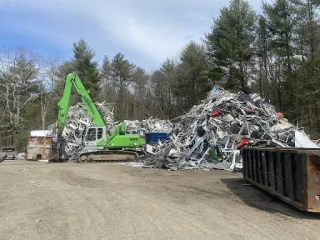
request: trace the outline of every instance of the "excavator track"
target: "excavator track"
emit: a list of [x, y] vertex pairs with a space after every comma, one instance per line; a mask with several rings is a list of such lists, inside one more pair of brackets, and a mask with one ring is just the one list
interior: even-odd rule
[[138, 153], [133, 151], [119, 150], [102, 150], [104, 151], [99, 151], [83, 153], [79, 156], [78, 161], [81, 162], [107, 162], [112, 161], [123, 162], [134, 161], [138, 159], [139, 155]]

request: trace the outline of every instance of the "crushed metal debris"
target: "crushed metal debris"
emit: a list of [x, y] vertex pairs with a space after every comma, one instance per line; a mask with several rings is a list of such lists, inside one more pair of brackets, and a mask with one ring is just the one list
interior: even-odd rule
[[258, 94], [249, 94], [242, 92], [235, 94], [225, 90], [219, 86], [215, 86], [209, 93], [207, 98], [203, 100], [201, 104], [193, 106], [191, 110], [186, 114], [178, 118], [179, 122], [176, 123], [170, 135], [170, 140], [147, 147], [149, 154], [137, 160], [139, 164], [145, 167], [149, 167], [168, 168], [169, 170], [198, 169], [208, 170], [213, 168], [234, 171], [241, 170], [242, 164], [240, 153], [240, 149], [245, 146], [274, 147], [307, 147], [318, 148], [318, 146], [310, 141], [302, 129], [298, 129], [284, 118], [282, 113], [277, 113], [269, 101], [267, 104]]
[[[168, 140], [155, 142], [146, 145], [147, 154], [129, 165], [136, 166], [166, 168], [171, 171], [191, 169], [221, 169], [233, 171], [241, 170], [242, 166], [240, 151], [244, 146], [275, 147], [297, 147], [320, 148], [310, 140], [301, 127], [299, 129], [285, 119], [282, 113], [277, 113], [270, 102], [266, 103], [258, 94], [234, 93], [225, 90], [219, 86], [215, 86], [209, 93], [207, 98], [198, 105], [193, 106], [189, 112], [175, 119], [174, 123], [168, 120], [162, 120], [150, 118], [142, 121], [132, 121], [126, 120], [126, 132], [130, 134], [135, 133], [143, 135], [150, 133], [168, 133]], [[82, 136], [86, 127], [95, 126], [83, 104], [80, 103], [71, 107], [68, 113], [67, 122], [62, 135], [65, 141], [65, 149], [70, 159], [75, 159], [82, 150]], [[109, 104], [103, 103], [96, 104], [111, 132], [118, 123], [114, 119], [113, 107]]]
[[140, 121], [136, 120], [135, 121], [125, 120], [126, 126], [126, 131], [128, 134], [132, 134], [136, 133], [138, 134], [145, 135], [146, 133], [155, 132], [169, 133], [172, 131], [173, 125], [170, 120], [160, 120], [158, 119], [151, 118], [144, 120]]
[[[78, 155], [83, 152], [84, 147], [82, 143], [82, 139], [85, 129], [89, 127], [96, 126], [85, 107], [81, 102], [73, 106], [70, 106], [67, 117], [66, 124], [62, 132], [62, 137], [64, 141], [64, 147], [69, 159], [77, 159]], [[169, 120], [162, 120], [151, 118], [142, 121], [134, 120], [135, 121], [125, 120], [126, 126], [126, 134], [135, 134], [145, 135], [146, 133], [158, 131], [165, 132], [169, 133], [172, 129], [173, 125]], [[107, 127], [110, 132], [113, 132], [115, 127], [119, 122], [114, 121], [114, 110], [111, 104], [106, 103], [95, 103], [102, 117], [103, 117]]]
[[[69, 159], [76, 159], [77, 157], [84, 147], [82, 143], [82, 138], [85, 131], [87, 127], [95, 126], [95, 124], [91, 118], [83, 103], [77, 103], [76, 105], [70, 106], [67, 117], [66, 124], [62, 132], [62, 137], [64, 141], [64, 147]], [[107, 103], [95, 103], [98, 109], [103, 117], [105, 122], [111, 131], [115, 128], [116, 123], [114, 120], [114, 114], [112, 105]]]

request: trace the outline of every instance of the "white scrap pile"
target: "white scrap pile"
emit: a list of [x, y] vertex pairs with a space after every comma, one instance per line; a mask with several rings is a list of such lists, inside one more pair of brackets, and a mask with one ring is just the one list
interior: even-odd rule
[[[65, 127], [63, 130], [62, 135], [64, 142], [65, 146], [65, 150], [69, 158], [74, 159], [83, 151], [82, 138], [84, 131], [87, 127], [91, 127], [95, 125], [94, 121], [90, 118], [89, 114], [85, 107], [81, 102], [75, 105], [70, 107], [68, 113]], [[172, 129], [172, 124], [169, 120], [165, 120], [153, 119], [151, 118], [146, 120], [140, 121], [136, 120], [132, 121], [128, 120], [125, 120], [126, 126], [126, 134], [134, 134], [136, 133], [142, 135], [146, 133], [158, 131], [159, 132], [164, 132], [169, 133]], [[106, 126], [112, 133], [118, 122], [114, 122], [114, 114], [112, 105], [105, 103], [95, 103], [106, 124]]]
[[151, 167], [163, 167], [171, 170], [188, 169], [207, 169], [216, 168], [228, 170], [237, 170], [242, 168], [239, 149], [246, 145], [264, 147], [310, 147], [317, 148], [318, 146], [314, 144], [308, 139], [303, 131], [297, 129], [285, 119], [277, 114], [272, 105], [264, 102], [258, 94], [247, 94], [242, 92], [237, 94], [231, 93], [224, 90], [220, 87], [215, 86], [210, 92], [207, 99], [203, 100], [201, 104], [195, 106], [186, 114], [180, 117], [180, 122], [176, 124], [171, 135], [169, 140], [163, 143], [160, 142], [153, 147], [151, 153], [138, 160], [141, 165]]
[[141, 134], [141, 135], [143, 134], [143, 130], [141, 126], [141, 122], [137, 120], [126, 120], [124, 121], [126, 124], [126, 133], [129, 134]]
[[[67, 117], [65, 128], [63, 129], [62, 136], [64, 140], [65, 144], [65, 150], [67, 154], [70, 158], [74, 158], [78, 152], [79, 154], [83, 147], [81, 143], [84, 130], [86, 129], [86, 127], [96, 126], [92, 119], [90, 117], [88, 112], [85, 107], [82, 103], [77, 103], [76, 105], [70, 106]], [[104, 120], [110, 131], [114, 129], [115, 125], [114, 118], [113, 108], [110, 104], [104, 103], [95, 103]]]
[[168, 120], [163, 120], [148, 118], [150, 119], [144, 120], [142, 120], [141, 124], [143, 129], [145, 133], [151, 133], [149, 132], [157, 133], [155, 132], [164, 133], [171, 133], [171, 132], [173, 128], [173, 124]]
[[145, 120], [140, 121], [136, 120], [133, 121], [129, 120], [125, 120], [126, 126], [126, 133], [129, 134], [139, 134], [143, 135], [147, 133], [153, 132], [153, 133], [157, 132], [164, 133], [169, 133], [173, 130], [173, 125], [170, 120], [163, 120], [150, 118]]

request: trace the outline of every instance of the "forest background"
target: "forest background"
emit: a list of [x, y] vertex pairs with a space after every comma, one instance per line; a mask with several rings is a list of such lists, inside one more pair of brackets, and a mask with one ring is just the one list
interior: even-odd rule
[[[17, 150], [22, 151], [26, 149], [27, 139], [31, 130], [45, 129], [57, 120], [57, 103], [62, 95], [66, 75], [73, 71], [77, 72], [95, 101], [111, 103], [114, 108], [116, 120], [134, 119], [141, 120], [151, 117], [163, 119], [172, 119], [183, 114], [206, 97], [209, 90], [215, 85], [220, 85], [233, 92], [256, 92], [274, 105], [277, 111], [281, 111], [292, 123], [305, 127], [306, 132], [314, 138], [320, 137], [320, 76], [320, 23], [319, 18], [320, 0], [276, 0], [272, 3], [262, 2], [263, 14], [257, 14], [246, 0], [231, 0], [229, 6], [221, 9], [219, 17], [214, 20], [210, 29], [204, 29], [203, 43], [189, 42], [181, 51], [176, 59], [166, 59], [157, 70], [148, 73], [142, 68], [131, 62], [120, 52], [113, 56], [105, 56], [100, 66], [95, 58], [95, 52], [83, 38], [74, 43], [72, 50], [73, 54], [68, 61], [62, 62], [49, 56], [44, 56], [32, 50], [19, 47], [11, 48], [4, 46], [0, 48], [0, 145], [15, 145]], [[72, 97], [72, 105], [80, 101], [76, 93]]]

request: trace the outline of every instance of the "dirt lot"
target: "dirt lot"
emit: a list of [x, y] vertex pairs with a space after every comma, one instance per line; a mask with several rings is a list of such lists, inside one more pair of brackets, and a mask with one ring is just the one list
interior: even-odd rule
[[155, 239], [262, 239], [320, 239], [320, 214], [313, 214], [301, 212], [266, 193], [252, 186], [243, 186], [242, 174], [223, 171], [212, 171], [208, 172], [199, 170], [172, 172], [166, 170], [135, 168], [114, 163], [92, 163], [88, 164], [66, 163], [57, 164], [19, 161], [5, 161], [0, 164], [0, 239]]

